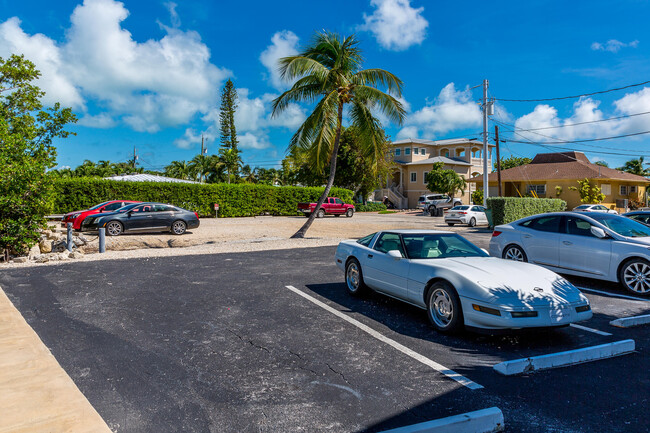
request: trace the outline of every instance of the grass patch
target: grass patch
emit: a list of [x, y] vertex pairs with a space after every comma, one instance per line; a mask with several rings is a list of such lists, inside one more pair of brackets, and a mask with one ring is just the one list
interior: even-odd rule
[[397, 213], [397, 211], [389, 210], [381, 210], [383, 211], [379, 211], [378, 214], [392, 214]]

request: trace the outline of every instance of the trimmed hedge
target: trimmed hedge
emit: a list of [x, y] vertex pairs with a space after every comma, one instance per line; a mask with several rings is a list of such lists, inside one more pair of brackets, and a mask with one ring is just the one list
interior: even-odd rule
[[358, 203], [360, 204], [355, 204], [355, 211], [358, 212], [375, 212], [382, 211], [387, 209], [386, 205], [380, 202], [367, 202], [366, 204]]
[[493, 226], [504, 224], [517, 220], [524, 217], [549, 212], [565, 211], [566, 207], [566, 202], [560, 199], [538, 198], [526, 197], [522, 198], [518, 197], [489, 197], [487, 200], [487, 207], [492, 210], [492, 220]]
[[[57, 179], [54, 183], [53, 213], [64, 213], [76, 210], [85, 209], [102, 202], [116, 199], [159, 202], [171, 204], [196, 212], [203, 216], [214, 216], [214, 203], [218, 203], [220, 207], [218, 217], [238, 217], [268, 214], [273, 215], [297, 215], [297, 202], [316, 202], [322, 193], [324, 188], [310, 187], [278, 187], [254, 184], [198, 184], [118, 181], [90, 178], [73, 178], [71, 179]], [[332, 188], [329, 195], [337, 197], [347, 203], [352, 203], [353, 191], [341, 188]]]

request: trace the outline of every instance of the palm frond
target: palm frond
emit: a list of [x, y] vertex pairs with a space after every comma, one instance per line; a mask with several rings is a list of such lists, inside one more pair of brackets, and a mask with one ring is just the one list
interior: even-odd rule
[[388, 93], [400, 97], [402, 93], [403, 82], [395, 75], [383, 69], [373, 68], [375, 69], [367, 69], [359, 71], [352, 77], [351, 81], [356, 84], [361, 85], [365, 85], [375, 87], [381, 86], [387, 88]]
[[403, 106], [402, 103], [392, 96], [373, 87], [363, 85], [355, 87], [355, 100], [371, 109], [377, 109], [389, 118], [393, 122], [401, 126], [406, 116], [406, 111]]

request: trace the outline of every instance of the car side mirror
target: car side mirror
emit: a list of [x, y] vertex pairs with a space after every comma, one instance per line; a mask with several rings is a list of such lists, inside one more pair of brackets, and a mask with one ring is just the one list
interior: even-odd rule
[[591, 226], [590, 230], [593, 235], [600, 239], [603, 239], [607, 237], [607, 235], [605, 231], [602, 228], [594, 226]]
[[403, 258], [401, 252], [398, 250], [391, 250], [387, 252], [388, 256], [389, 256], [397, 260], [399, 260]]

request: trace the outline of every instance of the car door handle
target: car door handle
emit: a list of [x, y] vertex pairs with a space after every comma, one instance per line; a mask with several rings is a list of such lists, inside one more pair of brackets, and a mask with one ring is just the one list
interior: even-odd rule
[[569, 241], [563, 241], [563, 244], [566, 245], [572, 245], [573, 243]]
[[372, 254], [368, 254], [368, 258], [371, 259], [373, 258], [373, 255]]
[[523, 235], [524, 238], [530, 238], [533, 236], [531, 235]]

